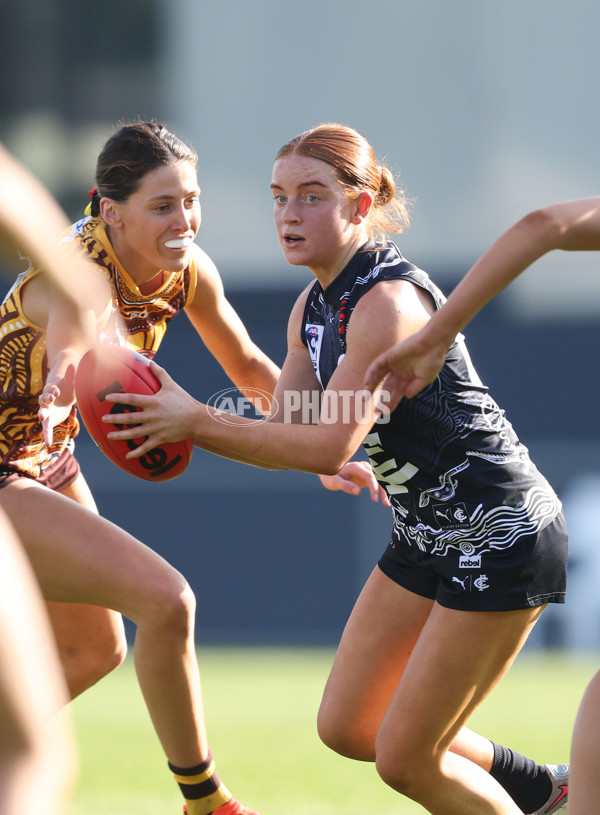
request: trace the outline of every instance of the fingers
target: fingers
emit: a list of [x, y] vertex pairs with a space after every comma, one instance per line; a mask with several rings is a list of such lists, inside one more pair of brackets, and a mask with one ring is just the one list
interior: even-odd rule
[[40, 407], [38, 411], [38, 418], [41, 424], [44, 443], [48, 449], [52, 445], [53, 439], [53, 432], [52, 409], [53, 404], [60, 395], [60, 389], [55, 385], [51, 384], [47, 384], [38, 399], [38, 403]]
[[380, 491], [379, 485], [370, 466], [369, 468], [365, 468], [364, 475], [363, 484], [369, 491], [370, 497], [373, 502], [379, 502], [380, 494], [379, 489]]
[[[153, 403], [154, 395], [115, 392], [104, 395], [105, 401], [125, 405], [130, 405], [142, 408], [147, 408]], [[112, 416], [103, 416], [104, 420], [107, 421], [112, 422], [113, 420]], [[131, 417], [131, 414], [121, 414], [124, 416], [126, 415]], [[123, 423], [131, 423], [131, 418], [129, 418], [129, 421]]]
[[361, 486], [349, 480], [340, 478], [340, 490], [346, 493], [357, 496], [362, 492]]
[[48, 449], [52, 445], [53, 439], [53, 426], [51, 420], [51, 414], [47, 409], [41, 408], [38, 412], [38, 418], [42, 426], [42, 433], [45, 445]]
[[407, 395], [409, 385], [404, 379], [400, 379], [392, 373], [387, 373], [383, 386], [379, 394], [378, 403], [380, 407], [385, 407], [390, 414], [399, 404], [403, 397]]
[[381, 501], [381, 502], [385, 507], [390, 508], [392, 506], [388, 496], [385, 490], [382, 486], [379, 486], [379, 493]]
[[60, 395], [60, 390], [57, 385], [51, 384], [46, 384], [41, 395], [39, 396], [38, 401], [41, 408], [45, 407], [55, 401]]
[[378, 356], [369, 366], [365, 374], [364, 383], [365, 387], [370, 391], [373, 392], [384, 377], [390, 372], [390, 368], [387, 362], [387, 352], [385, 352]]

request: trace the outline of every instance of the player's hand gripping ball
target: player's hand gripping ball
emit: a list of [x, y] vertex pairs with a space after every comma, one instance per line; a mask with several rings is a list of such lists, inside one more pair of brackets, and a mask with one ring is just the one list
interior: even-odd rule
[[119, 403], [106, 402], [105, 396], [110, 393], [154, 394], [161, 388], [160, 383], [150, 369], [149, 361], [141, 355], [127, 348], [113, 345], [103, 345], [98, 349], [88, 351], [80, 361], [75, 380], [77, 406], [85, 427], [96, 444], [113, 463], [130, 474], [148, 481], [166, 481], [178, 476], [188, 467], [193, 451], [193, 444], [191, 439], [161, 445], [134, 459], [127, 459], [125, 455], [140, 445], [145, 439], [116, 440], [107, 438], [108, 433], [123, 426], [103, 422], [102, 417], [107, 414], [118, 414], [138, 411], [135, 407]]

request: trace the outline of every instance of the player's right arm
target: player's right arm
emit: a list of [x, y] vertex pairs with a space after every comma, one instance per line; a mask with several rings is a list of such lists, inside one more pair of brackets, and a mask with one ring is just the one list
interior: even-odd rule
[[[301, 340], [302, 320], [308, 292], [313, 284], [311, 283], [300, 296], [293, 307], [288, 323], [287, 336], [287, 353], [275, 392], [273, 402], [275, 407], [270, 421], [301, 424], [311, 423], [318, 424], [323, 390], [317, 378], [308, 349]], [[384, 489], [379, 486], [372, 468], [367, 461], [353, 459], [346, 462], [336, 475], [318, 475], [323, 487], [330, 491], [339, 491], [358, 496], [363, 488], [368, 490], [372, 501], [381, 503], [389, 508], [390, 504]]]
[[70, 226], [67, 216], [44, 186], [0, 144], [0, 182], [3, 194], [0, 198], [0, 245], [4, 240], [15, 246], [45, 272], [27, 282], [22, 293], [22, 303], [27, 317], [35, 324], [47, 330], [47, 348], [50, 370], [40, 402], [42, 423], [47, 443], [51, 441], [52, 427], [67, 417], [74, 401], [73, 370], [83, 353], [95, 342], [95, 323], [107, 315], [110, 301], [107, 285], [94, 270], [92, 264], [80, 256], [59, 251], [57, 244], [61, 234]]
[[443, 365], [445, 356], [456, 336], [481, 308], [540, 257], [555, 249], [571, 251], [600, 250], [600, 197], [554, 204], [530, 213], [505, 232], [478, 260], [456, 287], [442, 308], [437, 311], [421, 331], [387, 350], [376, 358], [367, 370], [365, 382], [367, 387], [373, 388], [386, 376], [385, 389], [391, 393], [391, 407], [395, 406], [403, 396], [412, 397], [435, 378]]
[[[46, 444], [51, 446], [54, 427], [67, 419], [75, 401], [74, 381], [76, 369], [83, 354], [94, 345], [97, 337], [110, 312], [111, 306], [110, 294], [107, 283], [102, 280], [95, 294], [95, 309], [66, 296], [61, 289], [56, 287], [47, 274], [37, 274], [22, 284], [21, 301], [24, 314], [33, 324], [45, 329], [46, 350], [49, 369], [39, 401], [40, 406], [39, 415]], [[88, 264], [66, 253], [61, 259], [62, 268], [68, 269], [83, 267], [84, 273]]]

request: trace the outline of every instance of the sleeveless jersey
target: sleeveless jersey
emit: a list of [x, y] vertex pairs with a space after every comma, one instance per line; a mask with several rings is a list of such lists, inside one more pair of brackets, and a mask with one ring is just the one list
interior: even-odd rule
[[[29, 321], [23, 312], [21, 294], [23, 286], [41, 271], [25, 259], [27, 267], [17, 278], [0, 307], [0, 466], [12, 468], [35, 478], [67, 448], [79, 431], [76, 407], [72, 410], [67, 420], [54, 428], [53, 443], [49, 450], [45, 447], [38, 417], [39, 399], [49, 372], [45, 330]], [[112, 319], [102, 339], [129, 347], [151, 358], [155, 355], [169, 322], [194, 296], [197, 279], [197, 265], [193, 255], [189, 267], [182, 272], [165, 273], [165, 279], [158, 290], [148, 295], [144, 295], [116, 258], [101, 219], [86, 217], [73, 225], [61, 242], [61, 251], [82, 253], [93, 261], [101, 275], [109, 282], [112, 295], [113, 315], [121, 315], [120, 323]]]
[[[459, 334], [448, 353], [438, 378], [412, 399], [403, 399], [394, 411], [374, 424], [363, 443], [378, 481], [388, 493], [394, 514], [393, 543], [413, 546], [429, 553], [443, 555], [453, 548], [465, 555], [509, 547], [523, 536], [534, 534], [552, 521], [562, 509], [552, 488], [531, 462], [526, 447], [520, 443], [514, 429], [479, 378], [471, 362], [463, 336]], [[382, 280], [406, 280], [430, 293], [437, 310], [446, 299], [425, 273], [404, 259], [392, 242], [371, 250], [359, 251], [341, 273], [324, 291], [317, 280], [308, 293], [302, 324], [302, 340], [309, 350], [319, 382], [324, 389], [346, 351], [346, 335], [349, 322], [359, 299]]]
[[126, 345], [149, 358], [153, 358], [164, 336], [168, 323], [194, 296], [197, 279], [197, 268], [193, 253], [189, 267], [182, 272], [165, 273], [165, 278], [160, 288], [148, 295], [142, 294], [136, 284], [118, 260], [108, 238], [105, 225], [102, 219], [88, 216], [75, 223], [61, 243], [65, 250], [81, 252], [97, 265], [101, 274], [109, 281], [112, 294], [114, 312], [120, 316], [120, 327], [113, 326], [113, 332], [121, 345]]

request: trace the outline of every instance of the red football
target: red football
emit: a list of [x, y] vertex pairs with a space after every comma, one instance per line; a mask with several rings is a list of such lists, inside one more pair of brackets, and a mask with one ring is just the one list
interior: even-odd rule
[[134, 459], [127, 459], [126, 454], [140, 445], [144, 439], [114, 440], [107, 438], [108, 432], [126, 427], [103, 422], [101, 417], [109, 413], [118, 414], [137, 411], [135, 407], [119, 403], [105, 401], [105, 395], [115, 392], [145, 394], [151, 394], [160, 390], [160, 383], [149, 367], [149, 361], [140, 354], [127, 348], [114, 345], [102, 345], [100, 349], [88, 351], [81, 360], [76, 374], [75, 387], [78, 410], [85, 426], [94, 442], [113, 463], [130, 474], [149, 481], [165, 481], [180, 475], [188, 466], [193, 450], [193, 444], [191, 439], [161, 445]]

